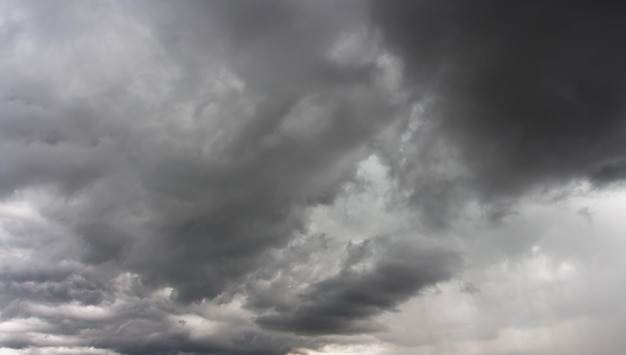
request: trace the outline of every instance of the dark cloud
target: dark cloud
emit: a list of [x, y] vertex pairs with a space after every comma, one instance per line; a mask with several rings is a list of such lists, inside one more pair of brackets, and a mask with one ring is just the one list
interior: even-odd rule
[[[384, 312], [393, 311], [403, 302], [427, 287], [446, 280], [452, 276], [460, 265], [458, 255], [448, 251], [433, 249], [418, 249], [401, 243], [394, 245], [384, 252], [365, 271], [355, 267], [355, 255], [362, 254], [362, 250], [367, 244], [358, 247], [348, 257], [340, 273], [313, 285], [298, 298], [299, 303], [292, 309], [284, 310], [280, 313], [261, 316], [256, 322], [267, 328], [306, 334], [347, 334], [364, 333], [381, 330], [385, 327], [377, 323], [371, 318]], [[363, 266], [362, 260], [357, 263]]]
[[459, 285], [459, 290], [464, 293], [472, 294], [480, 292], [480, 288], [471, 282], [464, 282]]
[[[486, 232], [471, 248], [459, 240], [421, 235], [427, 228], [413, 219], [417, 215], [442, 228], [461, 215], [464, 201], [477, 201], [492, 223], [514, 229], [511, 201], [530, 190], [586, 179], [601, 187], [624, 177], [623, 113], [625, 36], [622, 9], [574, 2], [351, 1], [233, 0], [179, 1], [38, 4], [30, 1], [0, 3], [0, 255], [0, 346], [36, 352], [109, 351], [127, 354], [285, 354], [297, 348], [320, 348], [344, 336], [385, 331], [382, 319], [428, 288], [451, 279], [465, 267], [460, 248], [492, 262], [498, 248], [519, 256], [540, 238], [516, 238], [534, 229], [523, 227], [506, 239]], [[462, 283], [459, 293], [488, 294], [490, 285]], [[353, 209], [339, 217], [338, 197]]]
[[[48, 334], [52, 337], [57, 337], [57, 345], [73, 346], [80, 345], [97, 349], [107, 349], [123, 354], [164, 354], [181, 353], [208, 354], [285, 354], [296, 344], [307, 344], [307, 341], [297, 341], [293, 338], [261, 332], [253, 327], [239, 324], [233, 319], [231, 324], [221, 323], [217, 325], [209, 323], [199, 325], [184, 321], [173, 322], [169, 317], [175, 316], [182, 310], [170, 301], [153, 295], [143, 299], [126, 297], [111, 304], [94, 309], [65, 306], [59, 308], [36, 306], [26, 302], [11, 305], [12, 316], [6, 323], [19, 322], [25, 319], [37, 320], [36, 324], [26, 324], [25, 331], [13, 334], [2, 342], [2, 346], [15, 349], [36, 348], [47, 343], [43, 334]], [[193, 332], [202, 332], [206, 327], [217, 328], [199, 338]]]
[[[149, 353], [282, 354], [297, 346], [316, 346], [309, 341], [261, 329], [241, 314], [234, 318], [242, 327], [219, 324], [210, 335], [196, 336], [198, 325], [171, 321], [195, 305], [230, 302], [259, 268], [275, 268], [277, 250], [284, 248], [295, 235], [307, 232], [309, 208], [332, 203], [345, 184], [353, 179], [359, 162], [371, 153], [369, 143], [393, 121], [393, 112], [376, 58], [337, 59], [334, 52], [346, 35], [360, 31], [365, 8], [355, 1], [332, 7], [329, 1], [312, 4], [289, 1], [189, 1], [182, 5], [163, 2], [122, 4], [118, 3], [51, 6], [27, 2], [10, 18], [11, 36], [2, 39], [2, 71], [9, 79], [0, 85], [0, 147], [6, 156], [0, 163], [0, 194], [4, 202], [26, 201], [25, 213], [33, 216], [14, 229], [15, 214], [2, 226], [11, 233], [4, 252], [18, 264], [1, 271], [3, 318], [9, 323], [31, 318], [47, 322], [61, 345], [93, 346], [133, 354]], [[0, 340], [2, 345], [17, 348], [47, 344], [38, 334], [27, 333]], [[128, 275], [134, 275], [131, 287], [119, 285]], [[25, 263], [19, 255], [30, 255]], [[73, 267], [53, 267], [65, 263]]]
[[[1, 122], [11, 134], [2, 142], [8, 155], [0, 169], [5, 193], [34, 186], [60, 187], [63, 195], [79, 193], [69, 206], [52, 206], [45, 214], [68, 224], [79, 237], [85, 263], [97, 264], [113, 260], [142, 274], [149, 284], [175, 286], [174, 296], [184, 303], [217, 296], [261, 262], [268, 248], [284, 246], [294, 232], [305, 229], [307, 206], [331, 202], [343, 183], [351, 179], [359, 160], [364, 156], [367, 142], [389, 123], [387, 104], [373, 85], [373, 68], [350, 64], [340, 65], [328, 56], [343, 30], [350, 29], [331, 8], [277, 1], [265, 2], [192, 2], [168, 14], [169, 4], [159, 4], [149, 9], [149, 23], [173, 70], [180, 72], [174, 82], [172, 94], [156, 112], [138, 97], [129, 94], [128, 83], [117, 84], [85, 100], [63, 100], [58, 93], [48, 92], [46, 102], [34, 95], [28, 87], [18, 90], [3, 107], [8, 117]], [[68, 21], [76, 21], [76, 33], [70, 25], [49, 21], [34, 27], [49, 26], [48, 32], [61, 31], [63, 36], [51, 38], [53, 45], [68, 38], [81, 41], [81, 12], [95, 9], [78, 7]], [[206, 92], [207, 85], [215, 85], [215, 75], [226, 70], [231, 72], [226, 85], [233, 85], [220, 99], [217, 92]], [[171, 107], [183, 103], [193, 107], [192, 117], [181, 118]], [[184, 132], [178, 121], [191, 119], [196, 127], [192, 132]], [[132, 76], [124, 81], [140, 80]]]
[[[155, 236], [141, 242], [146, 244], [134, 250], [132, 256], [139, 268], [147, 266], [147, 270], [178, 284], [179, 297], [183, 300], [195, 300], [205, 297], [214, 297], [219, 293], [224, 283], [249, 269], [268, 247], [283, 245], [294, 231], [304, 229], [304, 208], [310, 204], [330, 202], [344, 181], [352, 176], [364, 138], [376, 132], [378, 123], [363, 127], [362, 115], [366, 113], [366, 106], [354, 112], [339, 102], [328, 122], [316, 134], [296, 140], [290, 137], [278, 135], [270, 137], [243, 129], [243, 140], [235, 139], [234, 143], [225, 148], [224, 155], [201, 163], [195, 161], [159, 160], [154, 168], [162, 174], [150, 171], [145, 183], [159, 204], [155, 226]], [[289, 119], [288, 105], [279, 111], [266, 112], [266, 117], [256, 116], [251, 129], [266, 129], [263, 124], [278, 124], [272, 121]], [[206, 263], [212, 266], [207, 270], [197, 267]], [[330, 104], [334, 106], [337, 98], [332, 98]]]
[[86, 304], [98, 304], [103, 300], [106, 287], [104, 284], [98, 283], [83, 276], [75, 274], [71, 274], [61, 280], [54, 280], [42, 279], [42, 275], [31, 275], [35, 278], [24, 277], [25, 275], [17, 275], [4, 272], [0, 277], [0, 289], [2, 292], [2, 297], [0, 303], [5, 304], [9, 301], [17, 299], [23, 300], [28, 299], [52, 303], [58, 303], [74, 301]]
[[[626, 72], [624, 68], [626, 29], [622, 20], [626, 10], [621, 4], [560, 1], [503, 2], [497, 1], [372, 1], [372, 15], [381, 30], [386, 45], [399, 56], [404, 66], [405, 82], [422, 105], [421, 124], [413, 136], [415, 166], [404, 166], [404, 177], [412, 171], [422, 170], [419, 180], [429, 180], [433, 183], [413, 182], [415, 198], [431, 206], [430, 200], [449, 201], [452, 189], [446, 185], [465, 186], [487, 199], [517, 196], [533, 188], [551, 186], [579, 179], [589, 179], [593, 182], [605, 182], [623, 178], [621, 161], [624, 155]], [[456, 159], [466, 170], [459, 175], [458, 171], [441, 176], [427, 166], [433, 163], [447, 164]], [[436, 204], [444, 216], [451, 207], [442, 202]], [[445, 153], [439, 145], [454, 147], [455, 153]]]
[[[219, 120], [234, 120], [234, 127], [224, 127], [225, 137], [204, 156], [194, 158], [186, 151], [165, 151], [157, 156], [146, 151], [147, 158], [136, 161], [140, 182], [149, 198], [148, 207], [153, 213], [148, 238], [142, 238], [130, 252], [128, 263], [152, 280], [160, 279], [175, 287], [177, 299], [187, 302], [218, 296], [224, 288], [258, 264], [268, 248], [283, 246], [293, 233], [304, 228], [304, 209], [310, 205], [330, 202], [342, 184], [351, 177], [367, 140], [387, 124], [384, 105], [370, 90], [351, 78], [345, 80], [335, 75], [318, 77], [318, 69], [335, 66], [324, 54], [330, 39], [317, 43], [318, 27], [296, 27], [296, 21], [312, 21], [292, 3], [287, 10], [281, 2], [269, 2], [260, 15], [250, 15], [260, 7], [255, 2], [219, 3], [201, 6], [187, 16], [192, 20], [219, 15], [218, 31], [223, 21], [232, 41], [227, 44], [243, 52], [241, 62], [236, 58], [233, 68], [247, 86], [236, 100], [252, 107], [252, 113], [223, 111]], [[315, 117], [314, 127], [303, 132], [290, 132], [290, 126]], [[186, 17], [181, 16], [173, 27], [185, 29]], [[253, 34], [232, 25], [240, 23], [255, 29]], [[165, 36], [163, 44], [168, 49], [177, 44]], [[368, 83], [369, 72], [362, 71], [359, 80]], [[278, 17], [271, 21], [265, 19], [263, 12]], [[190, 37], [185, 43], [191, 45], [198, 38]], [[195, 144], [203, 144], [202, 139], [187, 147], [193, 150]], [[209, 31], [213, 28], [200, 26], [199, 30]], [[321, 106], [324, 112], [314, 113]], [[196, 119], [204, 120], [201, 113]]]

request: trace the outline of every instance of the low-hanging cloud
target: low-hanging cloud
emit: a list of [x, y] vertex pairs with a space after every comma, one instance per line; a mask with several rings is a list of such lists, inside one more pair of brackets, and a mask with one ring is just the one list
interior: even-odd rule
[[[397, 313], [407, 301], [464, 273], [467, 253], [497, 259], [497, 249], [512, 250], [506, 257], [517, 258], [540, 238], [476, 238], [480, 246], [467, 247], [470, 236], [448, 237], [444, 233], [470, 200], [500, 221], [510, 216], [503, 206], [535, 189], [559, 187], [585, 179], [598, 189], [624, 179], [624, 94], [626, 87], [623, 11], [616, 7], [559, 1], [506, 3], [495, 1], [303, 1], [277, 0], [197, 1], [176, 2], [59, 2], [9, 1], [0, 3], [0, 250], [0, 346], [22, 352], [153, 354], [286, 354], [298, 348], [319, 349], [352, 336], [383, 333], [390, 328], [379, 317]], [[339, 199], [354, 199], [367, 214], [365, 222], [337, 212]], [[479, 297], [487, 287], [467, 281], [461, 290], [465, 297]], [[360, 172], [364, 161], [378, 169], [367, 183]], [[332, 212], [326, 220], [311, 218], [321, 208]], [[377, 190], [377, 203], [358, 191]]]
[[[372, 17], [379, 26], [384, 42], [399, 56], [404, 68], [404, 81], [421, 105], [421, 124], [412, 136], [413, 155], [427, 164], [405, 165], [403, 175], [422, 170], [419, 180], [433, 180], [429, 183], [409, 179], [416, 199], [450, 213], [444, 202], [464, 195], [450, 192], [466, 184], [483, 199], [513, 198], [536, 188], [554, 187], [574, 181], [588, 180], [595, 184], [604, 184], [622, 179], [624, 151], [626, 73], [623, 68], [626, 52], [621, 44], [626, 38], [626, 29], [622, 22], [624, 8], [616, 4], [596, 4], [561, 1], [507, 3], [495, 1], [466, 2], [462, 1], [372, 1]], [[462, 169], [448, 167], [444, 174], [428, 165], [435, 163], [449, 165], [454, 158], [461, 161]]]
[[[93, 346], [129, 353], [167, 353], [174, 351], [205, 353], [285, 353], [297, 343], [292, 337], [265, 335], [251, 322], [237, 334], [223, 333], [228, 341], [218, 342], [215, 334], [204, 340], [190, 339], [188, 328], [173, 329], [168, 319], [191, 304], [231, 297], [250, 272], [274, 261], [272, 251], [286, 246], [294, 235], [306, 231], [308, 207], [331, 203], [346, 182], [353, 180], [358, 162], [368, 155], [368, 141], [394, 122], [389, 93], [392, 89], [378, 78], [385, 69], [376, 65], [374, 57], [338, 61], [332, 54], [343, 35], [355, 31], [364, 8], [351, 2], [338, 6], [301, 4], [288, 1], [237, 2], [221, 1], [209, 3], [190, 1], [181, 6], [168, 3], [123, 3], [49, 5], [26, 2], [6, 18], [2, 68], [7, 79], [2, 85], [0, 144], [5, 157], [0, 164], [0, 193], [7, 203], [19, 202], [31, 217], [8, 216], [7, 260], [19, 260], [22, 252], [40, 263], [17, 263], [1, 273], [3, 316], [9, 322], [30, 317], [44, 319], [58, 332], [58, 346]], [[43, 345], [36, 332], [2, 339], [5, 347], [22, 348]], [[156, 301], [154, 310], [140, 299], [168, 289], [172, 300]], [[54, 305], [78, 307], [65, 323], [59, 321], [60, 314], [46, 308]], [[126, 275], [135, 275], [129, 287], [118, 285]], [[92, 310], [100, 315], [93, 319], [83, 313]], [[36, 249], [51, 246], [51, 254]], [[10, 228], [16, 222], [28, 227]], [[125, 317], [117, 307], [127, 307]]]
[[[298, 303], [294, 309], [281, 310], [281, 313], [261, 316], [256, 322], [264, 327], [303, 334], [351, 334], [384, 330], [384, 326], [373, 321], [373, 317], [387, 311], [395, 311], [400, 303], [428, 287], [448, 279], [457, 271], [460, 266], [458, 256], [450, 251], [424, 247], [420, 249], [399, 243], [378, 255], [372, 265], [363, 270], [355, 269], [354, 257], [348, 258], [338, 274], [315, 284], [298, 297]], [[355, 262], [358, 264], [370, 261], [366, 259]]]

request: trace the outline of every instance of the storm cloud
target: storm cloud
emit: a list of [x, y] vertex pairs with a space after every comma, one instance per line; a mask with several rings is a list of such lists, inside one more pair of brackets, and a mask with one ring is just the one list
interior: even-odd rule
[[[626, 319], [608, 312], [625, 293], [619, 224], [611, 214], [620, 203], [601, 199], [599, 191], [618, 197], [626, 161], [624, 106], [626, 87], [625, 11], [622, 6], [559, 1], [505, 3], [497, 1], [397, 1], [189, 0], [144, 2], [0, 1], [0, 200], [0, 351], [12, 354], [242, 354], [349, 353], [355, 345], [377, 353], [463, 353], [458, 347], [495, 339], [483, 353], [513, 351], [508, 331], [532, 333], [547, 326], [566, 341], [572, 337], [558, 328], [570, 321], [588, 330], [588, 342], [606, 339], [605, 354], [621, 347], [613, 332], [598, 336]], [[510, 275], [529, 296], [529, 319], [516, 318]], [[608, 278], [593, 281], [603, 295], [589, 295], [579, 288], [600, 272]], [[560, 301], [557, 281], [582, 295]], [[471, 312], [487, 314], [469, 319], [470, 327], [456, 324]], [[410, 333], [429, 324], [434, 325], [430, 335]], [[549, 354], [543, 347], [520, 351]]]
[[[537, 1], [508, 3], [495, 1], [468, 2], [464, 1], [373, 1], [372, 16], [380, 26], [384, 40], [402, 60], [406, 75], [403, 79], [417, 100], [422, 102], [422, 127], [412, 136], [417, 155], [438, 159], [433, 144], [439, 140], [453, 146], [456, 153], [448, 153], [444, 159], [453, 159], [458, 154], [466, 170], [460, 178], [486, 198], [517, 196], [533, 188], [559, 185], [582, 179], [603, 183], [621, 179], [624, 154], [624, 94], [626, 86], [626, 72], [623, 67], [626, 51], [620, 44], [626, 37], [626, 29], [622, 22], [626, 9], [618, 4], [592, 4], [587, 2]], [[414, 169], [423, 168], [418, 163]]]
[[[256, 322], [268, 328], [307, 334], [326, 334], [359, 333], [383, 330], [382, 325], [374, 323], [371, 318], [383, 312], [396, 310], [399, 304], [426, 288], [451, 277], [458, 268], [459, 262], [456, 255], [449, 252], [434, 249], [416, 250], [409, 245], [396, 244], [389, 250], [384, 251], [372, 265], [364, 271], [355, 270], [354, 250], [338, 274], [313, 285], [304, 294], [300, 295], [296, 309], [283, 310], [281, 314], [261, 316]], [[367, 243], [361, 247], [368, 247]]]

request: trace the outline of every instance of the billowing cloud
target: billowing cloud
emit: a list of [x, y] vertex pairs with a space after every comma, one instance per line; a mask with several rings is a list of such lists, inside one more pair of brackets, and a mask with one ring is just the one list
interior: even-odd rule
[[560, 1], [507, 3], [495, 1], [466, 2], [462, 1], [374, 1], [372, 15], [379, 25], [385, 42], [400, 58], [405, 70], [404, 82], [410, 87], [421, 109], [419, 128], [414, 129], [409, 150], [419, 163], [412, 160], [400, 167], [403, 177], [412, 174], [408, 181], [416, 199], [442, 213], [450, 213], [453, 207], [442, 202], [463, 197], [466, 188], [487, 200], [511, 198], [537, 188], [553, 187], [581, 179], [603, 184], [623, 178], [624, 140], [624, 93], [626, 74], [622, 64], [626, 55], [620, 43], [626, 38], [626, 31], [622, 23], [623, 6]]
[[[299, 304], [293, 309], [284, 310], [279, 314], [263, 316], [258, 319], [258, 323], [269, 328], [308, 334], [348, 334], [382, 330], [382, 326], [373, 322], [372, 317], [386, 311], [396, 310], [399, 304], [425, 288], [450, 278], [459, 266], [456, 254], [435, 249], [417, 250], [408, 245], [394, 245], [390, 250], [386, 250], [374, 264], [360, 271], [355, 269], [355, 262], [354, 253], [352, 253], [338, 274], [313, 285], [299, 297]], [[360, 254], [357, 248], [356, 255]]]
[[[571, 202], [602, 190], [617, 195], [616, 184], [624, 178], [623, 62], [621, 9], [562, 2], [531, 3], [403, 1], [314, 1], [273, 0], [201, 1], [177, 2], [0, 2], [0, 265], [0, 354], [275, 354], [360, 351], [402, 353], [404, 345], [429, 354], [456, 351], [441, 346], [447, 341], [472, 347], [487, 338], [500, 343], [490, 353], [512, 351], [511, 334], [534, 334], [540, 329], [574, 324], [588, 328], [593, 343], [608, 325], [623, 324], [624, 317], [607, 315], [624, 291], [618, 280], [624, 269], [615, 232], [595, 200]], [[527, 320], [515, 318], [518, 309], [507, 304], [515, 286], [508, 280], [528, 274], [535, 276], [519, 288], [547, 306], [533, 308]], [[421, 301], [442, 315], [430, 337], [409, 332], [425, 325], [414, 307]], [[598, 272], [608, 276], [594, 284], [606, 297], [581, 292], [581, 287]], [[554, 282], [564, 282], [581, 295], [561, 303]], [[467, 320], [464, 315], [490, 311], [486, 305], [494, 305], [494, 314]], [[620, 347], [610, 332], [605, 354]], [[554, 319], [543, 316], [539, 310], [554, 310]], [[584, 239], [595, 227], [599, 238]]]

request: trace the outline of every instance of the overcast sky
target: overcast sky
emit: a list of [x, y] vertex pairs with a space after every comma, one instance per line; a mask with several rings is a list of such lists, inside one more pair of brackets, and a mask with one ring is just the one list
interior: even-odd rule
[[626, 185], [626, 7], [586, 1], [418, 0], [374, 0], [44, 1], [0, 0], [0, 355], [138, 354], [395, 355], [614, 355], [626, 352]]

